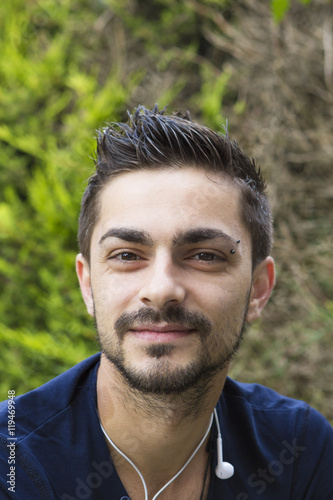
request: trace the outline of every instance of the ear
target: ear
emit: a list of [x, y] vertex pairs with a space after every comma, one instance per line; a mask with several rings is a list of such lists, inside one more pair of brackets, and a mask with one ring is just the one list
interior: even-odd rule
[[275, 283], [275, 267], [273, 257], [268, 257], [256, 267], [253, 273], [253, 279], [247, 317], [247, 322], [251, 322], [259, 317], [269, 299]]
[[82, 254], [78, 254], [76, 258], [76, 270], [81, 290], [82, 295], [87, 308], [88, 313], [92, 316], [94, 316], [94, 307], [93, 298], [90, 279], [90, 268], [89, 264], [83, 256]]

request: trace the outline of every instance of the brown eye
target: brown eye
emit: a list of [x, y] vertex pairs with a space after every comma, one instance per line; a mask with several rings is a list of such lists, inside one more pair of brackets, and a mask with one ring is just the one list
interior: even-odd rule
[[215, 254], [211, 252], [199, 252], [199, 253], [195, 255], [192, 257], [194, 260], [207, 261], [222, 260], [221, 257], [220, 257]]
[[123, 261], [134, 261], [139, 259], [139, 257], [135, 254], [131, 252], [123, 252], [119, 253], [108, 258], [111, 259]]
[[138, 256], [133, 253], [129, 252], [124, 252], [118, 255], [118, 257], [122, 260], [130, 261], [137, 260], [138, 258]]
[[216, 256], [214, 254], [206, 252], [202, 252], [198, 254], [198, 258], [201, 260], [207, 261], [211, 261], [215, 259]]

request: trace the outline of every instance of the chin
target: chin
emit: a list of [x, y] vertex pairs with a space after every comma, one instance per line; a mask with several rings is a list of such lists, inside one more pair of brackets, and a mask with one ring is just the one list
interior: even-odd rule
[[174, 349], [169, 345], [158, 344], [150, 347], [148, 357], [146, 355], [145, 360], [127, 362], [122, 358], [111, 356], [105, 353], [108, 359], [117, 369], [127, 384], [133, 389], [142, 393], [160, 395], [173, 395], [181, 394], [195, 388], [203, 383], [206, 384], [213, 378], [215, 374], [223, 369], [225, 365], [220, 363], [206, 363], [202, 356], [196, 360], [179, 362], [172, 356]]

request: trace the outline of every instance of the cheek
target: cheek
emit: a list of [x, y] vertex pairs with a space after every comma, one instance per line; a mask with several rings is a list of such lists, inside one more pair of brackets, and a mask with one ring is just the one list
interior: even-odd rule
[[107, 311], [110, 314], [117, 314], [118, 311], [122, 312], [122, 310], [128, 306], [128, 304], [135, 293], [134, 291], [135, 287], [127, 277], [116, 275], [104, 274], [104, 276], [91, 285], [93, 292], [96, 310], [103, 313]]
[[193, 296], [196, 296], [198, 301], [200, 301], [202, 305], [206, 304], [206, 308], [216, 315], [219, 311], [223, 311], [227, 310], [235, 304], [243, 294], [242, 288], [233, 275], [225, 275], [209, 281], [207, 279], [198, 282], [196, 287], [192, 289]]
[[221, 286], [212, 291], [212, 289], [202, 294], [207, 305], [206, 310], [208, 315], [213, 321], [217, 328], [221, 327], [226, 328], [234, 326], [235, 327], [242, 324], [244, 316], [247, 307], [249, 286], [247, 283], [247, 286], [241, 287], [234, 285], [226, 286]]

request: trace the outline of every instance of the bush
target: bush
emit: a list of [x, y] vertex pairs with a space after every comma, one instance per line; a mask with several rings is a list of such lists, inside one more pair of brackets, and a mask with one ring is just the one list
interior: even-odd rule
[[78, 212], [85, 179], [90, 175], [92, 163], [88, 156], [93, 154], [95, 129], [111, 116], [117, 117], [123, 112], [125, 104], [140, 79], [137, 73], [128, 74], [126, 80], [122, 82], [115, 59], [109, 61], [109, 67], [105, 68], [99, 55], [104, 49], [103, 39], [98, 36], [98, 19], [104, 12], [101, 4], [96, 10], [87, 2], [66, 1], [58, 3], [43, 0], [37, 3], [17, 0], [1, 5], [1, 31], [2, 58], [0, 64], [0, 76], [2, 83], [0, 114], [1, 166], [0, 235], [1, 239], [0, 274], [2, 284], [0, 305], [1, 371], [7, 375], [0, 385], [2, 400], [10, 387], [20, 393], [32, 388], [77, 362], [96, 350], [91, 322], [87, 318], [80, 295], [74, 270], [75, 256], [77, 251], [76, 236]]

